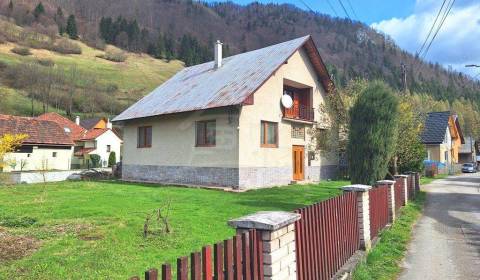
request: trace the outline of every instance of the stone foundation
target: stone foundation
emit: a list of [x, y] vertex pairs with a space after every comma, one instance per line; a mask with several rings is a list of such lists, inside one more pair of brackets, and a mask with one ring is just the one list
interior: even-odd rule
[[239, 185], [240, 189], [244, 189], [253, 188], [279, 186], [291, 184], [293, 171], [291, 167], [244, 167], [240, 168], [239, 175]]
[[306, 171], [305, 178], [312, 181], [319, 181], [328, 179], [332, 179], [336, 177], [338, 170], [338, 166], [334, 165], [326, 165], [324, 166], [308, 166], [306, 167]]
[[215, 186], [228, 187], [238, 187], [238, 168], [201, 167], [179, 166], [166, 166], [144, 165], [130, 165], [124, 164], [122, 167], [122, 180], [140, 181], [160, 183], [171, 184]]
[[[211, 167], [177, 166], [134, 165], [124, 164], [122, 167], [122, 179], [129, 181], [139, 181], [166, 184], [205, 186], [231, 187], [237, 189], [260, 188], [287, 185], [291, 183], [293, 170], [292, 167], [251, 167], [233, 168]], [[337, 168], [335, 165], [310, 167], [306, 170], [305, 179], [315, 181], [319, 181], [322, 179], [334, 178]]]

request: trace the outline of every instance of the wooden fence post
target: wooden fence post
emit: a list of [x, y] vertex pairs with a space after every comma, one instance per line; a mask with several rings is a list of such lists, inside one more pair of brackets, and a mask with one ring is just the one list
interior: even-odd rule
[[377, 185], [386, 185], [388, 189], [388, 201], [389, 217], [390, 223], [393, 223], [396, 217], [395, 214], [395, 198], [394, 187], [395, 181], [391, 180], [379, 180], [381, 181], [377, 181]]
[[343, 192], [356, 192], [357, 194], [358, 208], [359, 206], [358, 213], [358, 223], [360, 234], [360, 247], [367, 251], [371, 249], [370, 219], [369, 210], [369, 190], [373, 187], [366, 185], [357, 184], [355, 185], [350, 185], [342, 187]]
[[408, 201], [408, 191], [409, 193], [408, 186], [408, 175], [396, 175], [393, 177], [397, 178], [401, 178], [403, 180], [403, 184], [405, 197], [405, 205], [407, 205]]
[[265, 280], [296, 279], [296, 263], [295, 240], [295, 221], [300, 220], [300, 215], [295, 213], [279, 211], [264, 211], [229, 221], [228, 224], [237, 229], [237, 234], [240, 234], [251, 229], [256, 229], [262, 237], [263, 243], [263, 272]]

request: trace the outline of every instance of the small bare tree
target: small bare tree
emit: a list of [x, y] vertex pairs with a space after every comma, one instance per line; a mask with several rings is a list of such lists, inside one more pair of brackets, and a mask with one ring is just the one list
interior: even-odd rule
[[143, 227], [143, 234], [145, 239], [148, 235], [148, 234], [154, 232], [151, 229], [155, 224], [160, 227], [159, 231], [167, 234], [171, 233], [171, 228], [169, 219], [171, 212], [171, 206], [172, 202], [169, 197], [163, 204], [162, 206], [146, 214], [145, 221]]

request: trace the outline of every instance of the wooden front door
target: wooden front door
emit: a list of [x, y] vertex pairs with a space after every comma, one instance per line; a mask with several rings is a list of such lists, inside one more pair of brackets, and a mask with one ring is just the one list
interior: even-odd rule
[[292, 150], [293, 160], [293, 180], [298, 181], [304, 180], [304, 146], [293, 146]]

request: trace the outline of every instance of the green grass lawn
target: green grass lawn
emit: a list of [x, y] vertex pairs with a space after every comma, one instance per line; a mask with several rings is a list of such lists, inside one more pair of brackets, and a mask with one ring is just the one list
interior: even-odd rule
[[439, 174], [434, 177], [430, 177], [422, 176], [420, 180], [420, 183], [421, 185], [428, 184], [437, 179], [443, 179], [449, 176], [448, 174]]
[[[350, 183], [343, 181], [332, 181], [314, 185], [291, 186], [251, 191], [243, 193], [234, 193], [212, 190], [174, 187], [161, 187], [153, 185], [112, 182], [68, 182], [30, 185], [8, 186], [0, 187], [0, 242], [2, 234], [12, 237], [32, 237], [40, 241], [38, 249], [20, 259], [7, 261], [1, 260], [2, 251], [0, 246], [0, 279], [124, 279], [133, 275], [140, 275], [150, 267], [159, 267], [164, 261], [174, 262], [176, 258], [200, 249], [204, 245], [210, 244], [231, 237], [235, 231], [227, 225], [227, 220], [262, 210], [284, 210], [288, 211], [340, 194], [339, 187]], [[169, 199], [173, 208], [169, 219], [173, 231], [169, 234], [160, 233], [143, 238], [143, 224], [147, 213], [162, 206]]]

